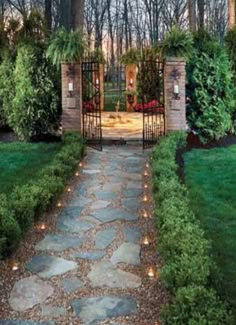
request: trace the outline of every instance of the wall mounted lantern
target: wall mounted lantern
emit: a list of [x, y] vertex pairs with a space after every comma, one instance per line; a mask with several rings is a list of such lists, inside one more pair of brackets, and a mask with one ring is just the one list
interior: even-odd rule
[[176, 100], [180, 100], [180, 91], [179, 80], [181, 76], [180, 72], [176, 69], [174, 69], [171, 74], [171, 77], [173, 85], [173, 99]]

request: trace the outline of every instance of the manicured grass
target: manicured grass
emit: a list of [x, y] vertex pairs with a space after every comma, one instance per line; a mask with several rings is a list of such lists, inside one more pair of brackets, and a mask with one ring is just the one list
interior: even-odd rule
[[116, 109], [117, 102], [120, 101], [120, 111], [124, 111], [126, 110], [125, 105], [125, 94], [123, 91], [120, 98], [118, 91], [117, 93], [116, 89], [115, 91], [113, 91], [105, 92], [104, 97], [105, 95], [105, 104], [104, 111], [113, 111], [113, 113]]
[[193, 210], [204, 228], [208, 237], [212, 240], [213, 255], [221, 273], [222, 277], [218, 284], [222, 293], [230, 304], [232, 304], [234, 311], [236, 311], [236, 146], [233, 145], [227, 148], [216, 148], [209, 150], [193, 150], [184, 154], [185, 168], [185, 181], [190, 193], [190, 197]]
[[16, 185], [21, 185], [25, 184], [30, 180], [36, 178], [41, 169], [50, 163], [50, 162], [61, 147], [61, 143], [53, 143], [49, 144], [45, 143], [39, 143], [35, 144], [29, 143], [16, 142], [14, 143], [0, 143], [0, 193], [9, 193], [13, 190]]

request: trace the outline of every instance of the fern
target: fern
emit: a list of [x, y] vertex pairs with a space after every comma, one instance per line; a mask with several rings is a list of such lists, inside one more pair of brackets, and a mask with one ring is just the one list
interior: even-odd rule
[[180, 30], [180, 29], [174, 26], [171, 31], [167, 34], [163, 43], [162, 50], [162, 56], [165, 57], [178, 57], [178, 58], [182, 57], [187, 59], [191, 55], [193, 47], [193, 38], [191, 34], [189, 32]]
[[64, 28], [55, 33], [50, 42], [47, 51], [47, 58], [51, 59], [52, 63], [58, 67], [62, 62], [67, 62], [67, 63], [79, 61], [82, 58], [84, 50], [84, 44], [83, 37], [81, 33], [77, 31], [67, 32]]
[[120, 59], [120, 62], [125, 65], [133, 64], [137, 64], [140, 60], [140, 54], [138, 50], [133, 48], [130, 48], [127, 52], [122, 55]]

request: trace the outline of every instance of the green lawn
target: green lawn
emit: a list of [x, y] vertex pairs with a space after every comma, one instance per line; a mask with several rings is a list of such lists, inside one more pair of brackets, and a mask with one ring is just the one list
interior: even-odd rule
[[193, 210], [200, 221], [206, 232], [207, 236], [211, 239], [213, 248], [213, 253], [216, 262], [219, 267], [222, 279], [219, 283], [219, 288], [226, 299], [233, 307], [236, 312], [236, 146], [234, 145], [227, 148], [217, 148], [209, 150], [193, 150], [186, 153], [184, 157], [185, 165], [185, 181], [187, 186], [190, 191], [190, 196]]
[[125, 103], [126, 97], [124, 92], [121, 93], [121, 98], [116, 90], [114, 91], [105, 92], [104, 97], [104, 111], [112, 111], [114, 112], [118, 101], [120, 101], [120, 111], [124, 111], [126, 110]]
[[41, 143], [34, 144], [17, 142], [13, 143], [0, 143], [0, 193], [9, 193], [13, 189], [15, 185], [21, 185], [26, 183], [30, 180], [36, 178], [41, 169], [49, 163], [61, 147], [61, 143], [55, 143], [51, 144]]

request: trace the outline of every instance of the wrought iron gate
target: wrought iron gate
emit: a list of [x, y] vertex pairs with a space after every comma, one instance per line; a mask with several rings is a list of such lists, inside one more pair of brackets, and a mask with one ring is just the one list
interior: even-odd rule
[[102, 137], [101, 114], [101, 104], [100, 83], [100, 79], [99, 62], [93, 60], [87, 56], [82, 63], [82, 111], [83, 129], [83, 133], [85, 140], [86, 138], [87, 145], [97, 150], [102, 151]]
[[143, 149], [147, 149], [150, 148], [157, 143], [159, 137], [165, 134], [165, 119], [164, 96], [164, 67], [163, 62], [157, 61], [144, 61], [140, 63], [139, 70], [139, 88], [142, 105], [143, 117]]

